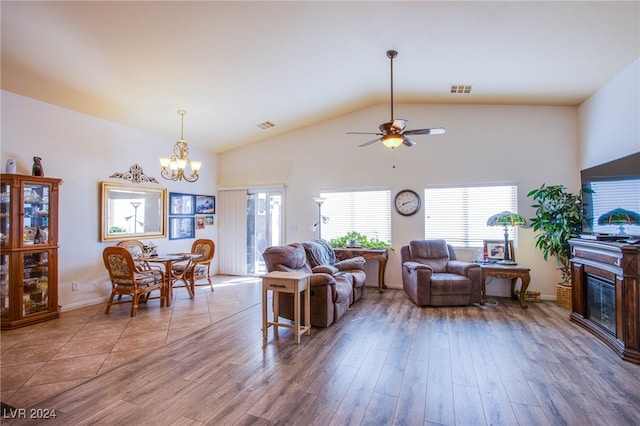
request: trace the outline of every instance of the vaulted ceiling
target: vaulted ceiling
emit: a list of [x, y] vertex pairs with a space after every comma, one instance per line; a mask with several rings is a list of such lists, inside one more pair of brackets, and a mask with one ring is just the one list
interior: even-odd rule
[[[216, 153], [374, 105], [389, 103], [389, 61], [384, 52], [392, 48], [400, 52], [394, 63], [395, 103], [438, 103], [579, 105], [640, 56], [640, 3], [636, 1], [501, 2], [425, 1], [276, 2], [250, 1], [33, 2], [1, 1], [2, 89], [172, 139], [179, 137], [180, 119], [175, 110], [185, 109], [185, 140]], [[451, 85], [472, 85], [469, 94], [451, 94]], [[271, 122], [276, 126], [261, 130], [259, 123]]]

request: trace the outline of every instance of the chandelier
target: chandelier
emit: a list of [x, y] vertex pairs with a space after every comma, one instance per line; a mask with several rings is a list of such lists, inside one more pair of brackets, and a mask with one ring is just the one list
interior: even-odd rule
[[[199, 176], [198, 173], [202, 163], [199, 161], [191, 161], [189, 158], [189, 148], [183, 136], [184, 126], [184, 116], [187, 112], [184, 110], [178, 110], [177, 112], [181, 117], [181, 133], [180, 140], [177, 141], [173, 148], [173, 155], [169, 158], [160, 158], [160, 162], [162, 167], [161, 176], [168, 180], [176, 181], [185, 179], [188, 182], [196, 182]], [[186, 175], [185, 170], [188, 163], [192, 171], [191, 175]]]

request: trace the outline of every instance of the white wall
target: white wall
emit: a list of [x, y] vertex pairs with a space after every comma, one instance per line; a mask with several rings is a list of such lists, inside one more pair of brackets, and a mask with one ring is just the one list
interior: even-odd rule
[[[159, 157], [169, 155], [175, 141], [144, 133], [140, 131], [20, 96], [6, 91], [1, 91], [1, 166], [3, 173], [7, 157], [17, 160], [17, 172], [31, 175], [32, 156], [42, 156], [45, 176], [63, 178], [63, 183], [60, 189], [59, 258], [59, 302], [63, 310], [102, 301], [111, 293], [108, 276], [102, 262], [102, 251], [109, 243], [99, 243], [99, 181], [127, 182], [109, 178], [114, 172], [126, 172], [133, 163], [140, 164], [147, 175], [154, 177], [160, 182], [157, 186], [175, 192], [216, 195], [217, 155], [199, 149], [190, 144], [190, 157], [204, 162], [197, 183], [171, 182], [160, 178]], [[193, 240], [156, 239], [148, 239], [158, 246], [160, 252], [189, 251]], [[217, 239], [217, 224], [195, 232], [197, 237]], [[179, 135], [179, 119], [174, 111], [167, 111], [167, 119], [176, 118], [176, 140]], [[80, 291], [71, 292], [71, 281], [80, 282]], [[214, 259], [213, 269], [217, 272], [217, 264]]]
[[[378, 124], [388, 120], [388, 105], [380, 105], [229, 152], [220, 155], [220, 187], [248, 187], [282, 182], [287, 188], [286, 223], [286, 243], [301, 241], [315, 237], [310, 228], [317, 214], [317, 207], [312, 198], [325, 189], [373, 187], [388, 187], [394, 194], [405, 187], [421, 192], [426, 185], [513, 183], [519, 186], [518, 203], [520, 213], [528, 218], [534, 215], [526, 192], [543, 184], [563, 184], [573, 191], [579, 188], [577, 107], [416, 105], [395, 105], [396, 116], [410, 120], [407, 128], [445, 127], [448, 133], [437, 136], [414, 136], [417, 146], [410, 148], [400, 147], [393, 152], [377, 144], [359, 149], [359, 144], [369, 139], [368, 135], [345, 135], [346, 131], [376, 131]], [[520, 229], [516, 260], [532, 269], [531, 288], [541, 292], [546, 298], [555, 299], [555, 285], [561, 279], [554, 263], [546, 263], [534, 245], [533, 232], [529, 229]], [[395, 252], [390, 258], [385, 281], [391, 287], [401, 288], [399, 249], [410, 240], [424, 238], [423, 209], [420, 213], [410, 218], [392, 214], [392, 241]], [[495, 284], [488, 288], [490, 294], [506, 294], [506, 284]], [[476, 252], [461, 253], [468, 260], [476, 259]]]
[[629, 155], [640, 151], [640, 59], [637, 60], [624, 70], [579, 107], [580, 138], [581, 142], [580, 146], [579, 169], [591, 167]]

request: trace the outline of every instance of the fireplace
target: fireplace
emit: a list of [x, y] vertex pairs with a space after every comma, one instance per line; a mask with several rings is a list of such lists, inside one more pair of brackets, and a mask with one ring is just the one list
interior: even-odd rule
[[586, 280], [587, 306], [587, 318], [599, 325], [615, 336], [615, 289], [614, 282], [592, 274], [586, 273]]
[[570, 320], [585, 328], [607, 345], [623, 359], [640, 365], [640, 244], [630, 244], [623, 242], [604, 241], [583, 239], [570, 239], [572, 253], [572, 309]]

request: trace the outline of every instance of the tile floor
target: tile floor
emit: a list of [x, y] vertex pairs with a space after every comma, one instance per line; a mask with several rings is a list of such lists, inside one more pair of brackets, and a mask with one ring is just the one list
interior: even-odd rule
[[149, 301], [148, 306], [139, 305], [136, 317], [130, 318], [130, 304], [114, 305], [108, 315], [103, 314], [106, 304], [95, 305], [62, 313], [58, 319], [13, 330], [5, 330], [0, 333], [0, 395], [2, 402], [18, 408], [24, 408], [173, 341], [261, 302], [261, 287], [259, 278], [218, 276], [213, 278], [215, 291], [211, 292], [208, 286], [197, 286], [194, 300], [190, 299], [184, 288], [174, 289], [174, 302], [170, 308], [159, 308], [159, 300]]

